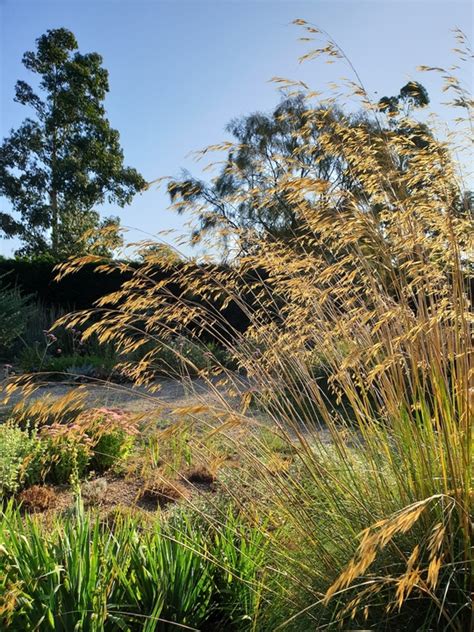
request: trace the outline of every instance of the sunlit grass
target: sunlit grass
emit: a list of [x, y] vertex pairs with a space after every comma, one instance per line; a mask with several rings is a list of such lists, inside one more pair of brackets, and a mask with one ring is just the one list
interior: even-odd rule
[[[268, 554], [258, 560], [265, 586], [258, 616], [250, 603], [244, 610], [255, 630], [299, 630], [366, 625], [379, 630], [467, 630], [471, 625], [473, 506], [472, 465], [472, 217], [462, 204], [463, 190], [450, 141], [438, 139], [407, 116], [400, 122], [409, 132], [397, 134], [369, 100], [362, 86], [350, 84], [352, 99], [359, 98], [367, 116], [357, 125], [342, 115], [328, 125], [319, 108], [310, 108], [296, 138], [297, 150], [279, 163], [284, 175], [262, 193], [252, 189], [233, 194], [230, 204], [246, 200], [262, 208], [277, 196], [295, 209], [299, 228], [284, 240], [222, 227], [234, 245], [245, 239], [245, 253], [226, 268], [208, 270], [192, 261], [176, 267], [151, 249], [140, 268], [130, 267], [130, 277], [121, 290], [100, 300], [97, 310], [75, 314], [63, 320], [103, 343], [112, 343], [122, 356], [147, 348], [138, 362], [125, 361], [122, 369], [138, 384], [150, 383], [156, 355], [165, 344], [180, 362], [182, 376], [199, 375], [208, 385], [205, 396], [195, 393], [196, 403], [173, 411], [178, 424], [164, 432], [168, 448], [150, 441], [148, 467], [175, 481], [196, 456], [220, 481], [220, 493], [203, 507], [192, 497], [189, 507], [210, 524], [222, 524], [227, 517], [220, 503], [224, 497], [266, 542]], [[358, 186], [349, 190], [314, 176], [304, 163], [304, 154], [313, 150], [342, 155], [347, 174]], [[238, 367], [237, 371], [213, 357], [204, 369], [172, 344], [178, 334], [204, 349], [203, 333], [219, 342]], [[246, 334], [239, 334], [226, 323], [221, 309], [233, 300], [251, 322]], [[449, 73], [443, 73], [449, 89], [455, 91], [454, 105], [471, 115], [467, 94]], [[134, 575], [144, 595], [159, 580], [152, 575], [162, 562], [150, 560], [150, 576]], [[343, 59], [343, 52], [332, 42], [311, 55]], [[110, 535], [112, 546], [131, 537], [126, 523]], [[160, 263], [170, 270], [167, 281], [156, 282], [152, 271]], [[60, 265], [59, 275], [71, 273], [92, 258]], [[311, 129], [324, 125], [317, 149], [311, 146]], [[121, 573], [112, 567], [100, 580], [112, 584]], [[178, 297], [170, 294], [167, 284], [175, 280], [184, 290]], [[187, 423], [177, 430], [184, 419], [201, 425], [198, 434], [191, 434]], [[133, 604], [134, 587], [119, 598]], [[183, 558], [181, 567], [173, 565], [180, 578], [189, 563]], [[236, 608], [248, 598], [234, 593]], [[299, 20], [315, 36], [320, 31]], [[235, 534], [241, 528], [238, 520], [230, 526]], [[229, 461], [235, 452], [238, 456], [237, 468]], [[315, 96], [308, 89], [306, 96], [310, 104]], [[134, 548], [134, 555], [153, 555]], [[19, 556], [25, 542], [17, 540]]]

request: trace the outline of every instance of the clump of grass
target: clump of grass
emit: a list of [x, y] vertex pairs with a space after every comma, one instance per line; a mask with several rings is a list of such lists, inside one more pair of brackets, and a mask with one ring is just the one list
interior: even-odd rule
[[164, 507], [170, 503], [174, 503], [189, 498], [190, 494], [188, 489], [178, 482], [174, 481], [168, 481], [158, 476], [153, 479], [146, 480], [140, 492], [139, 500], [148, 503], [154, 504], [158, 507]]
[[33, 485], [25, 489], [19, 494], [18, 499], [22, 507], [32, 513], [41, 512], [55, 508], [57, 499], [54, 490], [50, 487], [42, 485]]
[[[366, 113], [356, 122], [348, 114], [330, 118], [321, 107], [307, 107], [304, 123], [294, 122], [295, 151], [279, 160], [279, 179], [269, 188], [233, 192], [225, 201], [228, 205], [247, 203], [257, 211], [273, 205], [276, 198], [294, 212], [296, 228], [283, 238], [268, 234], [234, 231], [231, 222], [221, 228], [242, 255], [229, 268], [209, 272], [189, 261], [169, 278], [187, 291], [172, 297], [165, 286], [153, 280], [153, 259], [134, 269], [120, 291], [100, 300], [100, 319], [88, 312], [72, 315], [69, 325], [86, 327], [85, 336], [95, 336], [103, 343], [113, 340], [121, 353], [131, 353], [152, 341], [165, 340], [178, 333], [192, 340], [207, 332], [223, 342], [241, 371], [235, 372], [214, 357], [212, 366], [197, 372], [193, 361], [181, 356], [184, 375], [198, 374], [209, 384], [206, 399], [176, 411], [177, 419], [202, 419], [208, 426], [208, 437], [218, 437], [239, 452], [241, 472], [221, 489], [258, 524], [262, 538], [271, 533], [272, 607], [266, 613], [269, 629], [306, 629], [310, 626], [367, 625], [381, 629], [441, 629], [462, 632], [472, 626], [472, 439], [472, 218], [465, 206], [451, 139], [442, 140], [404, 111], [397, 123], [373, 104], [361, 84], [348, 83], [350, 98], [360, 98]], [[349, 187], [313, 171], [305, 160], [305, 155], [339, 155]], [[245, 335], [238, 334], [215, 307], [217, 296], [223, 305], [235, 300], [251, 324]], [[253, 443], [241, 438], [254, 423], [257, 413], [288, 450], [257, 434]], [[153, 374], [154, 348], [128, 371], [138, 383], [147, 384]], [[471, 103], [459, 81], [448, 70], [446, 88], [456, 93], [453, 104], [470, 113]], [[329, 55], [330, 61], [345, 59], [342, 50], [331, 40], [304, 58]], [[176, 472], [190, 457], [188, 440], [176, 434]], [[60, 275], [76, 271], [85, 261], [61, 265]], [[245, 595], [232, 593], [234, 608], [247, 603]], [[321, 31], [301, 20], [297, 23], [314, 37]], [[324, 371], [315, 371], [315, 357], [324, 359]], [[302, 96], [310, 105], [315, 95], [309, 90]], [[153, 573], [158, 573], [159, 559], [152, 558]], [[229, 164], [229, 178], [239, 164]], [[210, 520], [221, 512], [203, 514]], [[460, 46], [468, 46], [459, 33]]]
[[192, 484], [197, 484], [201, 485], [212, 486], [216, 481], [216, 476], [206, 465], [202, 465], [190, 469], [182, 474], [185, 480]]

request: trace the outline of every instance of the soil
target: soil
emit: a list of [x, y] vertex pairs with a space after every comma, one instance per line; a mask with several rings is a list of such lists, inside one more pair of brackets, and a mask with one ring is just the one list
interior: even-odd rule
[[[139, 477], [122, 477], [111, 474], [89, 479], [81, 483], [81, 492], [83, 503], [86, 508], [94, 509], [102, 517], [110, 516], [118, 509], [124, 510], [131, 509], [150, 514], [155, 512], [159, 509], [166, 509], [183, 500], [206, 493], [211, 493], [215, 491], [215, 481], [197, 482], [188, 481], [167, 483], [162, 481], [154, 485], [147, 484]], [[35, 485], [22, 491], [18, 498], [22, 503], [24, 513], [42, 514], [52, 517], [69, 513], [74, 511], [75, 503], [74, 493], [69, 485]]]
[[[103, 384], [92, 383], [80, 385], [85, 394], [85, 408], [116, 408], [136, 414], [147, 413], [156, 418], [158, 423], [166, 420], [166, 414], [175, 408], [193, 406], [218, 400], [220, 392], [210, 384], [198, 379], [185, 382], [164, 379], [152, 385], [152, 389], [111, 383]], [[82, 483], [82, 495], [85, 506], [96, 509], [102, 517], [111, 514], [118, 508], [131, 508], [148, 513], [171, 506], [189, 495], [211, 491], [213, 487], [211, 479], [197, 480], [204, 477], [201, 472], [196, 472], [196, 480], [191, 480], [183, 485], [176, 482], [175, 488], [160, 485], [150, 488], [140, 477], [134, 476], [121, 477], [110, 474], [94, 477]], [[48, 516], [60, 515], [74, 510], [74, 497], [70, 485], [40, 486], [25, 490], [23, 510], [28, 513], [39, 513]], [[6, 416], [14, 405], [24, 401], [31, 403], [46, 396], [59, 399], [79, 388], [77, 383], [51, 382], [38, 386], [34, 392], [25, 397], [20, 391], [13, 394], [6, 400], [6, 383], [0, 386], [0, 416]]]

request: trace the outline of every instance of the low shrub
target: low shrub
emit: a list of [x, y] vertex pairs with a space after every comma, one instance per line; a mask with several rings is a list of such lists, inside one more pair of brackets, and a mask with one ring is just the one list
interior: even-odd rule
[[0, 497], [15, 494], [26, 482], [35, 483], [40, 477], [41, 460], [44, 452], [44, 446], [38, 438], [36, 431], [31, 432], [21, 429], [13, 421], [6, 421], [0, 428]]
[[84, 481], [81, 485], [81, 495], [84, 502], [88, 504], [97, 505], [101, 503], [105, 497], [108, 486], [108, 481], [102, 477], [100, 478], [96, 478]]
[[88, 471], [105, 472], [127, 458], [133, 447], [136, 429], [126, 414], [119, 410], [102, 408], [78, 413], [67, 423], [54, 423], [42, 426], [41, 431], [31, 430], [27, 422], [20, 424], [15, 420], [9, 420], [0, 427], [0, 496], [7, 496], [17, 493], [26, 485], [33, 485], [38, 483], [67, 484], [74, 480], [83, 478]]
[[91, 468], [98, 472], [103, 472], [123, 461], [129, 456], [134, 444], [137, 429], [129, 414], [119, 409], [105, 408], [93, 409], [79, 416], [76, 422], [82, 429], [90, 441], [92, 448]]
[[22, 507], [32, 513], [41, 512], [54, 508], [56, 505], [57, 497], [53, 489], [47, 486], [41, 485], [32, 485], [20, 493], [19, 498]]
[[20, 356], [20, 365], [23, 370], [27, 372], [40, 372], [53, 373], [58, 374], [55, 379], [67, 379], [83, 377], [87, 378], [104, 379], [108, 379], [112, 373], [115, 367], [116, 361], [115, 357], [104, 357], [96, 355], [66, 355], [52, 356], [44, 353], [38, 348], [31, 347], [24, 350]]
[[47, 446], [47, 460], [49, 464], [47, 480], [54, 483], [68, 483], [72, 475], [82, 478], [89, 471], [104, 472], [128, 457], [133, 446], [137, 430], [127, 414], [118, 409], [101, 408], [79, 413], [74, 419], [67, 423], [54, 423], [43, 428], [41, 435]]
[[120, 354], [115, 351], [112, 344], [100, 344], [88, 340], [83, 343], [78, 332], [57, 327], [52, 334], [46, 329], [35, 336], [35, 340], [18, 350], [18, 362], [23, 371], [29, 373], [51, 373], [50, 379], [88, 379], [110, 380], [117, 382], [136, 379], [134, 368], [145, 356], [150, 364], [148, 374], [153, 378], [163, 376], [174, 378], [185, 376], [195, 377], [202, 371], [207, 371], [217, 366], [229, 367], [234, 365], [229, 353], [221, 346], [211, 342], [206, 343], [191, 340], [182, 336], [165, 343], [150, 343], [134, 351]]
[[83, 478], [89, 469], [92, 453], [90, 443], [74, 435], [61, 435], [57, 437], [45, 437], [43, 441], [45, 448], [42, 459], [42, 481], [54, 484], [66, 484], [70, 483], [72, 478]]
[[92, 468], [98, 472], [103, 472], [113, 467], [119, 461], [124, 459], [129, 455], [132, 448], [134, 440], [132, 436], [128, 434], [125, 430], [118, 428], [102, 434], [94, 445], [94, 452], [91, 464]]
[[137, 379], [141, 373], [136, 369], [139, 363], [144, 362], [147, 367], [147, 376], [151, 378], [162, 376], [172, 378], [195, 377], [201, 373], [217, 367], [235, 368], [236, 364], [231, 355], [223, 346], [213, 342], [205, 342], [184, 336], [179, 336], [162, 342], [150, 339], [133, 351], [124, 351], [120, 357], [123, 362], [124, 371], [133, 379]]

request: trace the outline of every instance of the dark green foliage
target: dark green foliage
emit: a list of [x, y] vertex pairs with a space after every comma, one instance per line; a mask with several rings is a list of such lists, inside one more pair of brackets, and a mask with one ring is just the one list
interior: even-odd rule
[[[119, 290], [123, 283], [131, 278], [133, 270], [139, 268], [140, 264], [133, 262], [127, 262], [127, 269], [120, 268], [120, 261], [114, 270], [105, 274], [97, 272], [98, 263], [87, 264], [72, 275], [67, 275], [59, 281], [55, 280], [54, 262], [47, 260], [38, 260], [12, 259], [4, 260], [0, 259], [0, 274], [8, 272], [10, 282], [17, 285], [24, 294], [33, 294], [46, 307], [56, 309], [62, 313], [76, 309], [87, 309], [92, 307], [93, 303], [105, 295]], [[235, 301], [231, 301], [222, 312], [223, 317], [233, 330], [243, 332], [248, 325], [248, 317]], [[172, 270], [161, 268], [157, 265], [153, 272], [153, 278], [156, 282], [171, 279], [167, 286], [171, 295], [178, 296], [184, 291], [184, 284], [180, 286], [176, 282], [175, 272], [180, 270], [181, 263], [176, 263], [176, 270]], [[218, 273], [225, 269], [222, 265], [209, 268], [205, 266], [196, 266], [196, 270], [202, 269], [204, 274], [211, 274], [214, 269]], [[192, 299], [200, 302], [199, 296]], [[62, 306], [62, 311], [57, 307]]]
[[54, 355], [56, 342], [52, 347], [50, 352], [45, 353], [45, 344], [37, 344], [23, 349], [18, 358], [19, 364], [22, 370], [31, 373], [37, 372], [48, 373], [48, 379], [57, 380], [91, 379], [108, 380], [121, 382], [127, 380], [126, 373], [120, 369], [120, 362], [137, 362], [147, 353], [154, 349], [154, 357], [151, 369], [156, 376], [165, 376], [175, 378], [185, 376], [197, 376], [199, 372], [219, 365], [227, 367], [236, 367], [226, 350], [211, 342], [205, 344], [185, 339], [177, 339], [165, 345], [149, 345], [132, 354], [120, 356], [115, 354], [111, 348], [98, 349], [97, 354], [68, 354]]
[[110, 376], [114, 368], [116, 361], [114, 357], [108, 357], [96, 355], [69, 355], [53, 357], [46, 355], [43, 359], [41, 356], [41, 351], [34, 348], [28, 348], [20, 355], [20, 364], [22, 369], [27, 372], [40, 372], [56, 373], [56, 379], [72, 379], [79, 376], [94, 378], [105, 379]]
[[[74, 34], [63, 28], [49, 30], [37, 40], [37, 50], [24, 53], [23, 65], [38, 76], [40, 93], [36, 94], [31, 86], [23, 81], [17, 81], [15, 101], [33, 109], [34, 118], [27, 118], [17, 130], [12, 130], [0, 148], [0, 193], [9, 200], [19, 220], [4, 212], [0, 216], [1, 226], [7, 236], [17, 235], [24, 241], [20, 252], [29, 255], [48, 255], [55, 261], [69, 255], [90, 252], [106, 255], [119, 244], [118, 218], [112, 216], [102, 221], [94, 206], [107, 201], [123, 206], [131, 201], [134, 194], [145, 187], [145, 182], [136, 170], [123, 166], [123, 153], [120, 147], [118, 132], [110, 127], [103, 104], [108, 88], [108, 73], [102, 66], [102, 57], [96, 53], [80, 54]], [[108, 237], [102, 240], [97, 238], [97, 230], [102, 227], [110, 229]]]
[[191, 521], [183, 517], [168, 525], [155, 520], [152, 524], [141, 524], [138, 520], [118, 516], [112, 526], [104, 525], [85, 514], [79, 502], [74, 516], [62, 518], [46, 529], [40, 522], [29, 518], [24, 519], [10, 507], [0, 517], [0, 606], [2, 630], [56, 630], [62, 632], [77, 630], [96, 632], [121, 630], [151, 632], [170, 632], [184, 625], [193, 629], [224, 630], [250, 630], [257, 613], [260, 586], [258, 575], [265, 553], [265, 546], [257, 529], [240, 527], [235, 519], [229, 518], [219, 528], [195, 528]]
[[[217, 366], [223, 366], [228, 367], [233, 366], [233, 361], [229, 354], [220, 346], [213, 342], [204, 343], [198, 340], [190, 340], [183, 337], [178, 337], [161, 346], [154, 353], [151, 369], [158, 375], [163, 375], [174, 378], [178, 378], [184, 376], [194, 376], [198, 375], [200, 371], [207, 370]], [[147, 348], [144, 350], [148, 351], [151, 349]]]
[[410, 81], [403, 86], [397, 96], [383, 97], [379, 100], [379, 109], [391, 115], [397, 115], [403, 112], [407, 114], [414, 108], [422, 108], [427, 106], [430, 102], [428, 93], [426, 89], [421, 83], [414, 81]]
[[91, 462], [91, 470], [101, 473], [108, 470], [121, 461], [125, 459], [129, 455], [134, 443], [134, 437], [125, 430], [119, 427], [115, 427], [101, 434], [94, 445], [93, 452], [93, 456]]
[[8, 356], [16, 340], [25, 332], [29, 317], [32, 311], [32, 306], [30, 297], [22, 293], [18, 287], [11, 287], [4, 284], [3, 276], [0, 276], [0, 356]]
[[130, 276], [118, 270], [110, 274], [99, 274], [96, 270], [98, 264], [91, 264], [74, 274], [66, 276], [60, 282], [55, 281], [55, 263], [50, 259], [0, 259], [0, 276], [8, 273], [8, 280], [11, 285], [17, 285], [23, 293], [33, 295], [43, 303], [45, 307], [62, 306], [63, 310], [81, 309], [90, 308], [95, 301], [110, 292], [118, 290], [123, 282]]
[[[362, 186], [362, 179], [348, 164], [345, 147], [339, 131], [345, 127], [362, 133], [360, 137], [372, 142], [382, 172], [393, 166], [406, 172], [410, 158], [404, 151], [399, 154], [385, 152], [386, 135], [395, 134], [416, 152], [429, 146], [432, 136], [428, 126], [410, 118], [413, 111], [428, 106], [429, 95], [422, 84], [411, 81], [402, 87], [398, 96], [383, 97], [379, 102], [379, 110], [387, 114], [387, 119], [370, 120], [366, 113], [347, 114], [337, 107], [313, 109], [302, 95], [285, 99], [271, 114], [257, 112], [231, 121], [227, 128], [235, 140], [216, 179], [209, 183], [186, 174], [168, 184], [168, 191], [176, 212], [195, 211], [199, 219], [192, 235], [192, 243], [196, 243], [208, 232], [220, 238], [225, 249], [229, 233], [238, 229], [242, 236], [238, 246], [245, 252], [251, 251], [255, 243], [255, 234], [263, 235], [266, 242], [281, 239], [307, 250], [308, 245], [302, 244], [301, 219], [290, 189], [286, 192], [284, 184], [287, 180], [308, 178], [328, 183], [333, 207], [330, 214], [345, 211], [348, 195], [380, 213], [383, 209], [371, 201], [371, 194], [367, 187]], [[314, 194], [313, 202], [323, 199], [325, 195]], [[387, 195], [393, 195], [393, 183], [387, 187]], [[327, 252], [324, 257], [330, 261], [335, 254]]]

